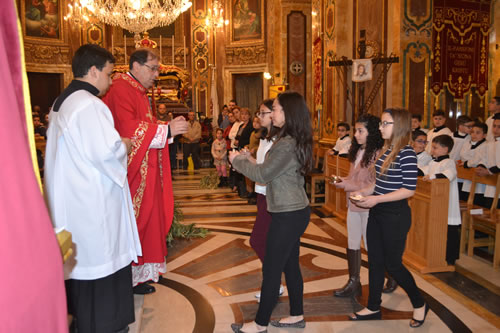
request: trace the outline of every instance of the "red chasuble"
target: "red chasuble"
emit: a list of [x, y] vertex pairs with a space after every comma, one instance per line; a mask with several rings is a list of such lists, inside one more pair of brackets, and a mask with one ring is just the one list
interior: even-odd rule
[[168, 144], [162, 149], [149, 148], [158, 128], [157, 120], [151, 109], [146, 89], [137, 81], [128, 74], [118, 73], [114, 77], [112, 86], [103, 99], [112, 112], [116, 129], [122, 137], [132, 138], [132, 149], [128, 157], [128, 179], [142, 248], [143, 256], [139, 258], [139, 265], [146, 263], [164, 263], [167, 252], [166, 238], [172, 222], [173, 214], [173, 199]]

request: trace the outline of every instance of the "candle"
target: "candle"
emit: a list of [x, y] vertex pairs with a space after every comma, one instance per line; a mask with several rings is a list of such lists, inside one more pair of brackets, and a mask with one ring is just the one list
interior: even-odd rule
[[124, 56], [125, 64], [127, 64], [127, 54], [126, 45], [127, 47], [126, 39], [126, 35], [124, 35]]
[[184, 69], [186, 69], [186, 39], [184, 34], [183, 43], [183, 48], [184, 64]]
[[172, 65], [174, 65], [174, 52], [175, 54], [174, 49], [174, 38], [175, 38], [173, 34], [172, 37]]
[[111, 53], [113, 54], [114, 45], [113, 34], [112, 32], [111, 37]]
[[162, 37], [160, 34], [160, 41], [159, 45], [160, 49], [160, 63], [162, 63]]

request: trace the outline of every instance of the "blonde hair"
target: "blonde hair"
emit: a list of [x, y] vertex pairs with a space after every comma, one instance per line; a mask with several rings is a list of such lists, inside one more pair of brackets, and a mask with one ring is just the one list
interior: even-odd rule
[[391, 147], [391, 151], [384, 161], [381, 168], [381, 174], [386, 174], [390, 166], [394, 161], [402, 148], [410, 143], [411, 135], [411, 116], [410, 112], [405, 109], [399, 108], [391, 108], [383, 111], [383, 113], [388, 113], [393, 119], [393, 131], [391, 137], [385, 141], [383, 152], [384, 152]]

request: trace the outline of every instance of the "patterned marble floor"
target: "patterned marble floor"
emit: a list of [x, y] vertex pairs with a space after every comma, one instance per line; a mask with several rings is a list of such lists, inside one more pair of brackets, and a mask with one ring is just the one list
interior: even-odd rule
[[[189, 241], [178, 241], [169, 251], [167, 262], [168, 272], [156, 286], [157, 292], [143, 297], [136, 296], [136, 322], [131, 327], [131, 332], [151, 333], [174, 332], [231, 332], [230, 323], [248, 321], [254, 318], [258, 305], [253, 295], [260, 289], [261, 277], [261, 263], [247, 242], [255, 219], [256, 207], [250, 205], [228, 189], [202, 190], [198, 186], [200, 179], [210, 170], [203, 170], [194, 174], [174, 172], [174, 193], [176, 202], [180, 203], [186, 223], [195, 223], [210, 230], [208, 238]], [[333, 218], [322, 218], [313, 213], [308, 227], [302, 239], [300, 263], [304, 279], [304, 305], [307, 327], [303, 330], [268, 328], [269, 332], [401, 332], [414, 330], [407, 326], [412, 313], [411, 304], [400, 287], [391, 295], [383, 295], [383, 321], [355, 323], [348, 321], [347, 315], [366, 304], [368, 276], [365, 252], [361, 276], [363, 287], [363, 296], [357, 300], [331, 297], [333, 289], [341, 287], [347, 279], [347, 266], [345, 258], [346, 236], [346, 227]], [[418, 332], [491, 332], [500, 331], [499, 317], [465, 297], [458, 296], [438, 278], [414, 273], [417, 283], [431, 307], [427, 320]], [[285, 316], [288, 312], [287, 289], [273, 312], [273, 317]]]

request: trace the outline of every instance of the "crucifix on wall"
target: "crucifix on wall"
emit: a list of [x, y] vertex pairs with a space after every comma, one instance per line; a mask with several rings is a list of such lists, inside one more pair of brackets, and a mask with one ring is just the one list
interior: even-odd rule
[[[373, 102], [386, 78], [392, 63], [398, 63], [400, 58], [392, 54], [389, 57], [379, 56], [369, 59], [366, 58], [367, 47], [365, 30], [360, 30], [360, 38], [357, 49], [359, 58], [354, 60], [343, 57], [339, 60], [329, 60], [329, 66], [335, 68], [339, 74], [340, 80], [345, 89], [347, 101], [350, 103], [354, 111], [357, 107], [357, 114], [362, 114], [367, 113], [373, 104]], [[379, 74], [374, 85], [371, 90], [367, 98], [365, 100], [365, 81], [370, 80], [370, 74], [375, 73], [375, 70], [379, 64], [383, 65], [382, 71]], [[357, 71], [353, 74], [353, 78], [358, 78], [359, 80], [354, 79], [352, 89], [349, 89], [347, 81], [347, 74], [349, 66], [353, 66], [356, 61], [357, 67], [352, 69]], [[353, 99], [355, 96], [355, 88], [357, 84], [359, 94], [353, 105]], [[371, 65], [371, 70], [367, 67]]]

